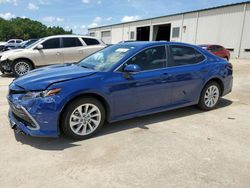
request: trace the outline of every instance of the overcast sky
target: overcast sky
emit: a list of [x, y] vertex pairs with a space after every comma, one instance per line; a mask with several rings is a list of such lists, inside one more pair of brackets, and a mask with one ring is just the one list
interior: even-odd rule
[[0, 0], [0, 17], [6, 19], [10, 19], [14, 17], [26, 17], [31, 19], [40, 21], [49, 26], [57, 25], [63, 27], [67, 30], [71, 29], [78, 34], [84, 34], [87, 32], [87, 28], [110, 24], [130, 21], [175, 13], [194, 10], [228, 4], [240, 2], [245, 0]]

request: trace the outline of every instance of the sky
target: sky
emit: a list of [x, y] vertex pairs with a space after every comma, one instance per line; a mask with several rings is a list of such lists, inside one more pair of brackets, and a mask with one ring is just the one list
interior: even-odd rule
[[60, 26], [67, 30], [72, 29], [75, 34], [86, 34], [88, 28], [99, 26], [131, 21], [165, 15], [206, 8], [228, 4], [240, 2], [245, 0], [0, 0], [0, 17], [8, 20], [15, 17], [22, 17], [40, 21], [48, 26]]

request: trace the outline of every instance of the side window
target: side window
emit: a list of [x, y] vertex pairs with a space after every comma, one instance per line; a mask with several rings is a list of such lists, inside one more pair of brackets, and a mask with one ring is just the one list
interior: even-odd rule
[[216, 46], [210, 46], [208, 50], [212, 51], [210, 52], [214, 52], [218, 51]]
[[68, 37], [70, 38], [62, 38], [63, 42], [63, 46], [64, 48], [77, 47], [82, 46], [82, 44], [78, 38], [72, 37]]
[[9, 43], [15, 43], [15, 40], [11, 40], [9, 41], [7, 42]]
[[60, 48], [60, 42], [59, 38], [53, 38], [55, 39], [50, 39], [42, 43], [43, 47], [43, 49], [53, 49]]
[[217, 47], [217, 51], [220, 51], [225, 49], [221, 46], [215, 46]]
[[90, 38], [82, 38], [82, 39], [88, 46], [91, 45], [99, 45], [100, 44], [98, 40]]
[[126, 65], [130, 64], [134, 64], [139, 65], [142, 71], [148, 70], [151, 70], [163, 68], [166, 66], [167, 57], [166, 56], [166, 50], [165, 46], [157, 46], [159, 47], [155, 47], [147, 49], [143, 51], [136, 55], [127, 62]]
[[22, 41], [21, 40], [17, 40], [16, 43], [21, 43]]
[[172, 55], [172, 62], [169, 62], [171, 63], [167, 65], [170, 66], [180, 66], [184, 65], [195, 64], [200, 62], [204, 60], [205, 58], [204, 56], [193, 48], [184, 46], [171, 46], [170, 49], [170, 51]]

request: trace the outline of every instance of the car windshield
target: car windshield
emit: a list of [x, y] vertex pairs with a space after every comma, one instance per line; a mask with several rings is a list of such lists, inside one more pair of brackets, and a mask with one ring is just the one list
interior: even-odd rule
[[26, 48], [32, 48], [33, 47], [43, 40], [45, 39], [43, 38], [41, 39], [40, 39], [33, 43], [27, 46]]
[[30, 40], [22, 42], [20, 46], [22, 48], [26, 48], [36, 42], [38, 40], [32, 39], [34, 40]]
[[118, 62], [124, 57], [132, 50], [136, 47], [135, 46], [129, 45], [115, 45], [106, 48], [82, 60], [79, 64], [79, 66], [99, 71], [105, 71], [109, 69]]

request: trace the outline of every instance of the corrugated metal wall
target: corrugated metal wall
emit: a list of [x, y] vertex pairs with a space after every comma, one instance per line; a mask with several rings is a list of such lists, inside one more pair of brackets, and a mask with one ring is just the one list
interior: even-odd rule
[[150, 38], [152, 41], [155, 35], [153, 27], [156, 25], [167, 24], [171, 24], [171, 28], [179, 27], [180, 29], [180, 33], [179, 37], [172, 38], [172, 29], [171, 29], [170, 40], [196, 44], [219, 44], [224, 46], [227, 48], [232, 50], [231, 53], [232, 57], [250, 58], [250, 3], [249, 3], [235, 5], [222, 7], [208, 10], [204, 10], [190, 13], [182, 14], [151, 19], [116, 25], [112, 26], [89, 29], [89, 32], [94, 32], [97, 37], [101, 38], [101, 33], [104, 31], [111, 31], [111, 36], [110, 41], [114, 44], [126, 40], [130, 40], [130, 33], [133, 32], [136, 34], [137, 27], [150, 26]]

